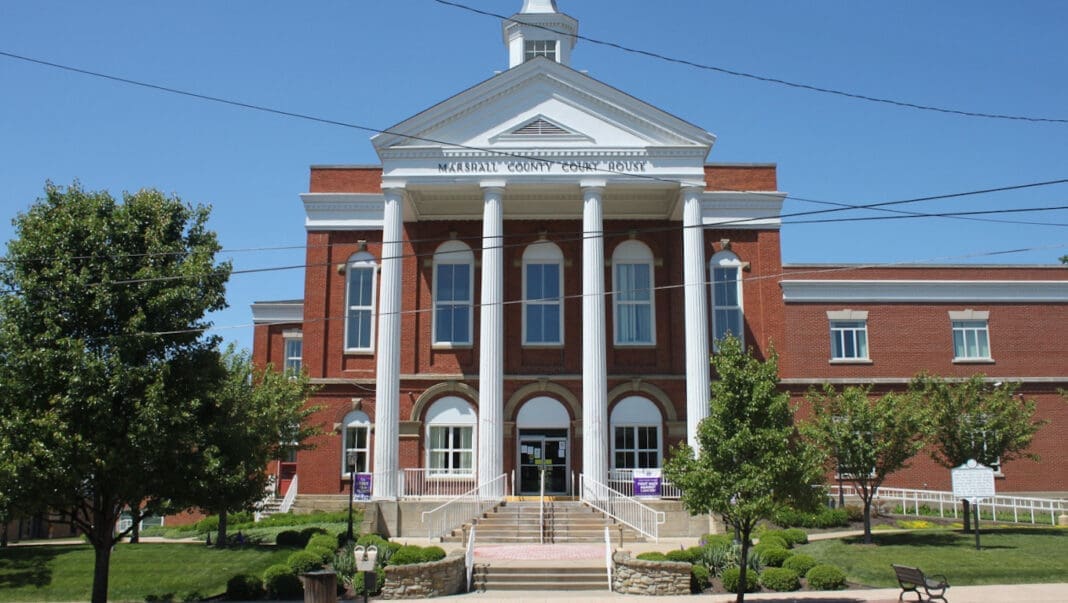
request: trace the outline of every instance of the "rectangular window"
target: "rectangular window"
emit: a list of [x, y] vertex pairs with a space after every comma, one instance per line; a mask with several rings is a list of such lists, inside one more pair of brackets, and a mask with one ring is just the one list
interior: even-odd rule
[[284, 362], [284, 372], [288, 374], [299, 374], [302, 368], [302, 339], [299, 337], [285, 337], [284, 353], [285, 357]]
[[345, 431], [345, 473], [364, 473], [368, 471], [369, 448], [369, 425], [349, 425]]
[[471, 264], [437, 264], [435, 278], [435, 343], [471, 344], [471, 313], [472, 309]]
[[525, 265], [526, 271], [525, 289], [526, 297], [524, 305], [525, 315], [525, 343], [539, 345], [558, 344], [562, 342], [561, 331], [561, 314], [562, 308], [561, 291], [560, 264], [539, 264], [531, 263]]
[[653, 344], [652, 299], [651, 265], [643, 263], [615, 263], [615, 300], [616, 308], [615, 319], [616, 343], [623, 345], [638, 345]]
[[348, 277], [348, 308], [346, 318], [346, 337], [345, 348], [351, 350], [372, 350], [372, 327], [374, 295], [375, 266], [365, 266], [350, 266]]
[[652, 426], [615, 426], [614, 431], [614, 469], [659, 468], [659, 430], [657, 426]]
[[524, 55], [524, 61], [528, 61], [539, 56], [543, 56], [555, 61], [556, 59], [556, 41], [552, 40], [531, 40], [525, 42]]
[[712, 268], [713, 284], [713, 344], [723, 339], [729, 334], [744, 342], [743, 313], [739, 297], [739, 268], [735, 266], [727, 267], [716, 267]]
[[836, 320], [830, 322], [831, 336], [831, 360], [868, 360], [867, 330], [866, 321], [860, 320], [840, 321]]
[[474, 456], [473, 435], [473, 426], [430, 426], [429, 431], [429, 441], [428, 450], [429, 460], [428, 465], [431, 475], [469, 476], [474, 474], [473, 463]]
[[952, 325], [952, 330], [955, 360], [991, 360], [989, 341], [988, 320], [953, 320]]

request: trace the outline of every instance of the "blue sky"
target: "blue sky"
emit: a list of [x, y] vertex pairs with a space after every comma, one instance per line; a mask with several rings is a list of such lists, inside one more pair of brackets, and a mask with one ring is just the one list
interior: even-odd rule
[[[384, 129], [507, 68], [499, 21], [426, 0], [292, 2], [235, 0], [170, 3], [122, 1], [92, 3], [41, 0], [0, 3], [0, 51], [239, 101]], [[212, 223], [237, 270], [302, 264], [304, 235], [300, 193], [307, 190], [309, 164], [377, 164], [367, 132], [270, 115], [147, 90], [0, 57], [0, 240], [12, 238], [11, 219], [40, 196], [46, 180], [114, 192], [153, 186], [190, 202], [213, 205]], [[1054, 0], [1013, 3], [987, 1], [817, 2], [722, 2], [706, 0], [558, 0], [559, 8], [580, 20], [580, 34], [706, 64], [866, 95], [976, 112], [1068, 118], [1068, 3]], [[670, 64], [579, 41], [572, 66], [718, 135], [711, 162], [776, 162], [781, 190], [809, 199], [859, 204], [1068, 178], [1068, 125], [968, 118], [845, 99]], [[788, 263], [828, 262], [1053, 263], [1068, 252], [1068, 210], [996, 216], [1033, 225], [938, 218], [783, 226], [783, 256]], [[243, 346], [251, 345], [250, 304], [253, 300], [299, 298], [304, 294], [300, 269], [235, 275], [228, 286], [229, 309], [214, 316], [218, 334]], [[911, 211], [938, 212], [1068, 205], [1068, 185], [1061, 185], [903, 206]], [[477, 8], [512, 15], [522, 0], [462, 0]], [[784, 214], [824, 207], [788, 199]], [[1032, 251], [988, 256], [1012, 248]]]

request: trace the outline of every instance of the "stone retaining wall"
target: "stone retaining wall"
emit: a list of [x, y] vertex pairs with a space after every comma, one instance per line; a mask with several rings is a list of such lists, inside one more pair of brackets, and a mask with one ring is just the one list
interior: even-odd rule
[[436, 562], [417, 564], [385, 567], [385, 580], [379, 597], [385, 599], [412, 599], [452, 595], [466, 591], [466, 573], [464, 551], [453, 551], [444, 559]]
[[613, 566], [612, 587], [614, 592], [626, 594], [658, 596], [679, 595], [691, 595], [691, 564], [684, 562], [670, 562], [648, 561], [633, 558], [627, 551], [619, 551], [613, 554]]

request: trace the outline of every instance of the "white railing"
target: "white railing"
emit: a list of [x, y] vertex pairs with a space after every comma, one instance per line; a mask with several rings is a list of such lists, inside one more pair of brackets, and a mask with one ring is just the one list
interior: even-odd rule
[[286, 513], [291, 510], [298, 494], [298, 475], [294, 474], [280, 505], [278, 511], [280, 513]]
[[605, 526], [604, 530], [605, 550], [605, 555], [607, 572], [608, 588], [611, 593], [613, 590], [612, 575], [613, 565], [611, 539], [608, 526]]
[[476, 476], [459, 476], [451, 475], [440, 470], [421, 468], [402, 469], [400, 480], [400, 488], [399, 497], [409, 499], [442, 498], [447, 499], [459, 496], [477, 487]]
[[[1041, 515], [1048, 514], [1051, 525], [1056, 525], [1058, 515], [1068, 513], [1068, 500], [1027, 497], [1008, 495], [1000, 495], [982, 500], [976, 505], [981, 513], [987, 512], [995, 521], [1037, 524]], [[902, 514], [922, 516], [925, 507], [931, 515], [936, 513], [940, 517], [958, 517], [960, 502], [951, 492], [887, 487], [879, 487], [874, 500], [891, 503], [902, 508]], [[841, 492], [844, 497], [860, 498], [857, 488], [850, 485], [842, 485]], [[839, 486], [829, 486], [829, 496], [836, 500], [839, 495]], [[1009, 514], [1013, 517], [1010, 521], [1006, 518]]]
[[485, 482], [429, 511], [421, 513], [421, 522], [427, 527], [428, 538], [432, 539], [441, 537], [450, 531], [480, 516], [497, 505], [504, 500], [507, 494], [507, 474], [502, 474], [495, 479]]
[[472, 592], [472, 584], [474, 564], [474, 545], [476, 538], [476, 526], [472, 525], [466, 547], [465, 556], [465, 564], [467, 584], [467, 592]]
[[[633, 469], [611, 469], [608, 475], [608, 485], [612, 488], [628, 496], [634, 496]], [[660, 499], [681, 499], [681, 489], [677, 486], [670, 482], [662, 479]]]
[[545, 471], [540, 471], [540, 489], [539, 522], [539, 543], [544, 545], [545, 539]]
[[645, 536], [658, 542], [658, 527], [666, 521], [665, 513], [651, 508], [636, 499], [617, 491], [606, 485], [584, 475], [579, 475], [580, 493], [581, 500], [587, 504], [619, 522], [629, 526]]
[[253, 521], [258, 522], [268, 515], [263, 510], [267, 508], [276, 498], [275, 494], [275, 490], [277, 483], [277, 476], [273, 474], [268, 476], [268, 481], [264, 489], [264, 496], [256, 505], [253, 515]]

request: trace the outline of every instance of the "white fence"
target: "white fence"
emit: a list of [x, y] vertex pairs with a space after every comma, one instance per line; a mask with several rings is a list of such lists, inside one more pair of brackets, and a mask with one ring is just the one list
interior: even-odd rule
[[607, 485], [580, 474], [579, 479], [581, 500], [596, 509], [622, 523], [626, 524], [642, 534], [658, 542], [658, 526], [666, 522], [666, 517], [664, 512], [654, 510], [637, 500], [611, 488]]
[[429, 539], [439, 538], [456, 528], [478, 517], [502, 502], [507, 494], [507, 474], [502, 474], [496, 478], [481, 484], [476, 488], [470, 490], [430, 511], [422, 512], [421, 517], [422, 522], [427, 528]]
[[[608, 485], [613, 489], [627, 496], [634, 496], [634, 484], [633, 469], [613, 469], [609, 471], [608, 480]], [[681, 488], [662, 478], [660, 499], [677, 499], [681, 498]]]
[[439, 498], [454, 498], [474, 489], [477, 485], [476, 476], [459, 477], [445, 473], [440, 470], [421, 468], [412, 469], [403, 469], [400, 478], [400, 497], [406, 499]]
[[[1035, 524], [1048, 521], [1055, 526], [1059, 515], [1068, 513], [1068, 500], [1038, 498], [1007, 495], [999, 495], [992, 498], [983, 499], [977, 504], [980, 514], [989, 514], [994, 521]], [[902, 514], [919, 516], [936, 514], [940, 517], [958, 517], [961, 507], [960, 500], [954, 497], [953, 492], [884, 487], [880, 487], [874, 500], [891, 504], [902, 509]], [[840, 493], [846, 497], [859, 498], [859, 493], [854, 486], [843, 485]], [[829, 486], [829, 496], [834, 499], [839, 498], [839, 486]]]

